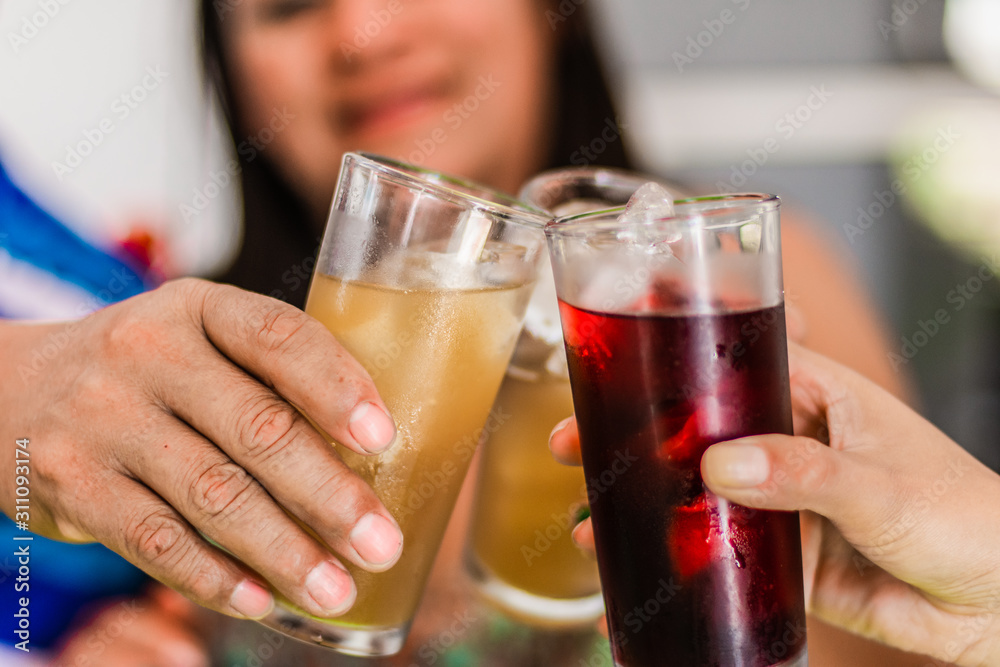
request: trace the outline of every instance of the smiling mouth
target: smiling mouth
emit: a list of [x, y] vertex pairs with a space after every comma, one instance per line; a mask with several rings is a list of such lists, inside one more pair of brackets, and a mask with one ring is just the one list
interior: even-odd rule
[[442, 91], [426, 88], [394, 94], [376, 100], [345, 104], [339, 115], [339, 126], [347, 133], [359, 138], [371, 139], [399, 132], [415, 125], [425, 124], [435, 116], [442, 117], [445, 97]]

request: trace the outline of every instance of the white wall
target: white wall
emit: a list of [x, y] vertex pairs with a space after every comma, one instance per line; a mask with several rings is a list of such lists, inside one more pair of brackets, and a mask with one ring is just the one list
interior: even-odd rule
[[0, 150], [12, 176], [60, 217], [94, 239], [109, 234], [120, 238], [136, 221], [152, 228], [168, 240], [177, 269], [182, 272], [207, 272], [223, 258], [237, 230], [236, 186], [224, 187], [198, 214], [185, 220], [179, 206], [193, 202], [196, 189], [204, 191], [210, 173], [220, 170], [227, 159], [218, 123], [203, 100], [198, 67], [195, 8], [193, 0], [7, 0], [0, 4]]

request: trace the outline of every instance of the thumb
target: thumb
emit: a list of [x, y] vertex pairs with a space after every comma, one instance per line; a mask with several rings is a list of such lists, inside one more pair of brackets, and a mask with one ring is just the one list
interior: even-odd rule
[[810, 510], [839, 523], [857, 528], [866, 525], [873, 517], [873, 493], [860, 494], [858, 489], [871, 489], [872, 474], [848, 452], [834, 450], [811, 438], [776, 434], [749, 437], [713, 445], [706, 450], [701, 463], [702, 476], [707, 486], [716, 494], [746, 507], [776, 510]]

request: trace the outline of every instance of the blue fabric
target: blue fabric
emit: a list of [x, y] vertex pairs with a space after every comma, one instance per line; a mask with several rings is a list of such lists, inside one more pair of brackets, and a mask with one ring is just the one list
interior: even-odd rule
[[[53, 541], [18, 529], [6, 516], [0, 515], [0, 542], [7, 554], [0, 561], [0, 609], [4, 611], [0, 625], [0, 642], [11, 645], [19, 641], [14, 633], [17, 621], [11, 614], [20, 607], [18, 599], [26, 596], [30, 601], [30, 647], [44, 649], [56, 643], [76, 617], [81, 609], [110, 597], [137, 594], [148, 580], [145, 574], [105, 547], [96, 544], [76, 545]], [[30, 559], [27, 579], [19, 582], [19, 563], [13, 554], [15, 549], [26, 545], [29, 549]], [[14, 536], [33, 535], [32, 541], [13, 541]], [[17, 590], [18, 584], [27, 584], [27, 590]]]
[[[36, 536], [29, 542], [15, 542], [12, 537], [31, 535], [18, 529], [11, 520], [0, 514], [0, 550], [0, 582], [0, 642], [11, 645], [19, 641], [14, 634], [16, 620], [10, 615], [18, 608], [19, 597], [30, 599], [31, 647], [44, 649], [58, 640], [81, 609], [108, 597], [136, 594], [148, 579], [142, 572], [114, 553], [100, 545], [71, 545]], [[0, 162], [0, 245], [15, 259], [27, 263], [89, 292], [102, 304], [124, 299], [144, 291], [146, 284], [140, 275], [125, 262], [87, 242], [39, 206], [12, 182]], [[29, 544], [30, 560], [28, 581], [18, 582], [18, 564], [14, 549]], [[18, 583], [27, 583], [29, 589], [17, 591]]]
[[[28, 262], [41, 269], [86, 290], [106, 304], [139, 294], [147, 287], [141, 276], [126, 263], [85, 241], [33, 201], [12, 182], [0, 162], [0, 244], [13, 258]], [[123, 275], [133, 280], [115, 279]], [[116, 289], [108, 290], [113, 283]]]

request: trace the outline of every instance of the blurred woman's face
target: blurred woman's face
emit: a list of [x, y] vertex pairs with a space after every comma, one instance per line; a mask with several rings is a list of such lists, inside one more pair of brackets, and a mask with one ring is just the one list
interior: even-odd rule
[[259, 141], [274, 136], [263, 151], [319, 215], [324, 215], [335, 185], [342, 152], [361, 149], [428, 166], [512, 191], [543, 164], [553, 101], [555, 36], [541, 0], [246, 0], [218, 4], [239, 129]]

